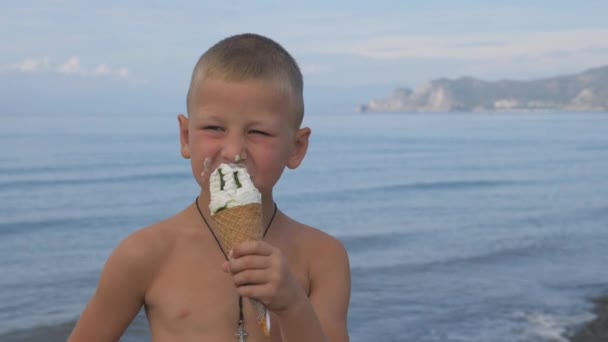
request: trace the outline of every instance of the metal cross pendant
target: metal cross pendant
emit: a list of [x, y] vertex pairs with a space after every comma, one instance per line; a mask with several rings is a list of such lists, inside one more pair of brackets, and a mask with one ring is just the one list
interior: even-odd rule
[[235, 338], [236, 336], [239, 340], [239, 342], [246, 342], [246, 338], [248, 334], [244, 329], [242, 320], [239, 320], [237, 332], [235, 334]]

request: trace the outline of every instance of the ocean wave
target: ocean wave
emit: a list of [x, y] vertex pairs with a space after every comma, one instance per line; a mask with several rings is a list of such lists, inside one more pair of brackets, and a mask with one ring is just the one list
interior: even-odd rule
[[[75, 319], [61, 321], [44, 324], [39, 324], [35, 326], [28, 327], [24, 326], [16, 327], [8, 327], [8, 331], [0, 332], [0, 341], [5, 342], [36, 342], [40, 341], [51, 342], [65, 342], [76, 323]], [[142, 310], [127, 329], [119, 341], [124, 342], [142, 342], [150, 340], [149, 328], [144, 314]]]
[[0, 341], [7, 342], [31, 342], [35, 341], [58, 342], [65, 342], [67, 339], [76, 321], [72, 320], [73, 321], [62, 322], [46, 325], [40, 325], [28, 328], [22, 327], [14, 328], [16, 327], [8, 327], [9, 330], [0, 334]]
[[322, 190], [314, 189], [314, 192], [307, 192], [304, 190], [295, 195], [285, 194], [285, 197], [296, 196], [300, 198], [305, 195], [307, 201], [309, 196], [311, 199], [318, 200], [320, 196], [324, 198], [330, 198], [334, 197], [343, 198], [358, 198], [365, 199], [367, 196], [376, 194], [385, 198], [392, 194], [404, 194], [408, 192], [427, 191], [452, 191], [475, 190], [483, 188], [512, 187], [538, 184], [538, 181], [524, 180], [470, 180], [438, 181], [404, 183], [382, 184], [358, 187], [343, 188], [336, 184], [335, 189], [327, 190]]
[[361, 235], [348, 235], [338, 236], [338, 239], [344, 244], [346, 249], [355, 253], [359, 253], [368, 250], [384, 250], [393, 246], [400, 246], [409, 234], [401, 232], [391, 232], [389, 233], [376, 233]]
[[540, 312], [532, 312], [528, 313], [520, 313], [520, 318], [526, 322], [526, 328], [523, 333], [523, 341], [530, 342], [568, 342], [571, 340], [568, 337], [570, 330], [590, 320], [594, 317], [590, 312], [584, 312], [568, 315], [563, 315], [551, 314]]
[[578, 151], [590, 151], [594, 152], [599, 151], [608, 151], [608, 142], [590, 142], [588, 143], [581, 143], [577, 148]]
[[83, 176], [59, 179], [32, 179], [18, 180], [6, 182], [0, 182], [0, 191], [11, 190], [17, 189], [21, 190], [33, 188], [48, 187], [58, 187], [110, 183], [122, 183], [136, 181], [167, 180], [177, 180], [186, 179], [191, 175], [186, 172], [159, 172], [148, 174], [144, 173], [123, 175], [119, 176], [111, 176], [89, 177]]
[[105, 161], [100, 161], [80, 162], [76, 163], [67, 161], [63, 163], [42, 164], [36, 163], [25, 165], [19, 162], [18, 166], [13, 166], [7, 165], [0, 166], [0, 176], [24, 175], [35, 174], [42, 174], [57, 173], [60, 175], [66, 172], [80, 172], [90, 170], [117, 170], [121, 168], [133, 168], [131, 167], [143, 168], [161, 166], [165, 166], [171, 162], [165, 161], [154, 161], [146, 160], [145, 163], [136, 160], [116, 161], [110, 162], [103, 160]]
[[519, 258], [531, 258], [541, 254], [550, 252], [551, 246], [545, 243], [535, 242], [528, 242], [512, 247], [502, 248], [490, 251], [486, 251], [462, 256], [447, 256], [444, 258], [425, 261], [411, 262], [390, 260], [381, 265], [373, 264], [352, 266], [352, 273], [362, 274], [367, 273], [371, 270], [380, 274], [394, 275], [411, 274], [419, 272], [427, 272], [431, 270], [450, 270], [455, 268], [468, 267], [483, 265], [494, 265], [502, 261], [507, 261], [510, 263]]
[[69, 217], [47, 218], [36, 220], [21, 220], [13, 222], [4, 222], [0, 223], [0, 235], [20, 233], [32, 233], [42, 229], [66, 229], [66, 227], [74, 227], [75, 229], [83, 227], [91, 228], [102, 227], [112, 224], [121, 223], [126, 220], [126, 216], [114, 214], [113, 215]]

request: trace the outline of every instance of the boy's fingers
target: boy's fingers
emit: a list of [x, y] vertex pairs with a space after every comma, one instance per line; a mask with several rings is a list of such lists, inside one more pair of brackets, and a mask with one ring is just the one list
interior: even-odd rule
[[268, 256], [272, 254], [274, 248], [270, 245], [262, 240], [248, 240], [236, 246], [231, 250], [229, 252], [229, 256], [233, 258], [238, 258], [245, 255], [250, 255], [252, 254], [264, 256]]
[[254, 255], [249, 255], [238, 258], [232, 259], [228, 262], [226, 262], [227, 266], [227, 270], [231, 273], [235, 274], [242, 271], [250, 269], [264, 269], [269, 267], [269, 262], [268, 258], [264, 256]]
[[248, 269], [233, 275], [233, 280], [234, 284], [238, 287], [243, 286], [249, 286], [262, 284], [267, 282], [266, 280], [267, 276], [265, 271], [261, 270], [253, 269]]
[[270, 292], [270, 286], [267, 284], [249, 284], [247, 285], [242, 285], [237, 287], [237, 293], [241, 296], [248, 298], [257, 298], [259, 301], [263, 298], [268, 296]]

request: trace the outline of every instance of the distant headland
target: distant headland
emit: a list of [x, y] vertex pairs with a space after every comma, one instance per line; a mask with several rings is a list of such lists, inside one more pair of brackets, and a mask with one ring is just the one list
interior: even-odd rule
[[362, 112], [523, 112], [608, 112], [608, 65], [590, 69], [577, 74], [565, 75], [542, 79], [526, 81], [510, 80], [502, 80], [493, 82], [481, 80], [471, 77], [463, 77], [456, 79], [450, 79], [442, 78], [431, 81], [413, 90], [408, 88], [401, 88], [395, 89], [389, 98], [372, 100], [366, 104], [359, 105], [357, 109]]

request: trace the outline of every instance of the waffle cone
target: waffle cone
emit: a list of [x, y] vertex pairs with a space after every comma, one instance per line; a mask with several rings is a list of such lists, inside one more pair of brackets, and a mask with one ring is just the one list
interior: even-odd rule
[[263, 234], [262, 221], [262, 208], [260, 203], [252, 203], [245, 205], [224, 209], [213, 215], [215, 229], [219, 239], [223, 247], [226, 252], [230, 250], [237, 245], [245, 241], [261, 239]]
[[[245, 205], [224, 209], [218, 212], [213, 215], [214, 224], [218, 239], [226, 252], [230, 250], [237, 245], [248, 240], [257, 240], [263, 238], [262, 215], [262, 206], [258, 202]], [[263, 303], [250, 297], [250, 301], [256, 314], [256, 318], [259, 325], [265, 336], [269, 336], [270, 332], [270, 324], [269, 315], [267, 310]]]

